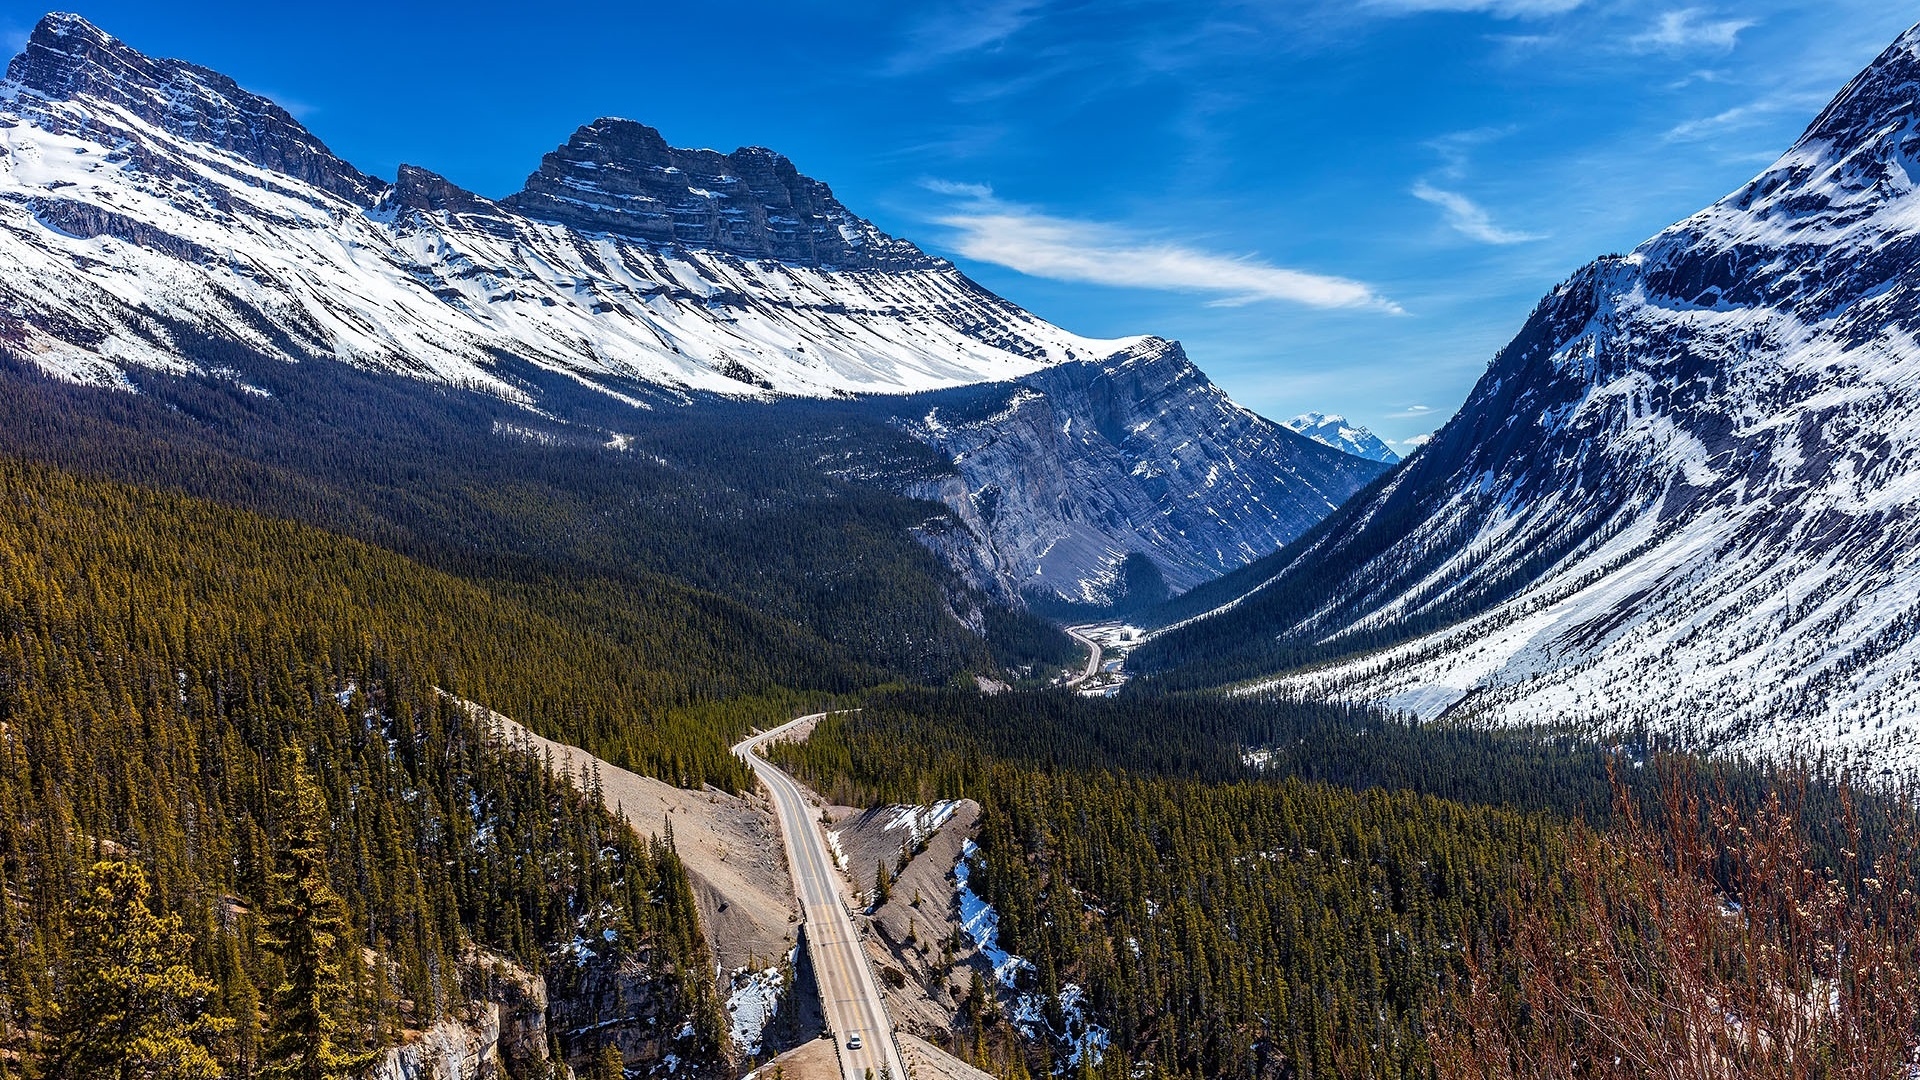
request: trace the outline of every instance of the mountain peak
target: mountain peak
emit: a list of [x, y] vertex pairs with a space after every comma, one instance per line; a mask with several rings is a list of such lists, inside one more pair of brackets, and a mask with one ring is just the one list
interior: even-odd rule
[[[268, 99], [243, 89], [230, 77], [185, 61], [149, 58], [76, 14], [54, 12], [42, 18], [30, 36], [26, 48], [8, 63], [6, 79], [50, 102], [90, 101], [115, 107], [172, 136], [233, 153], [258, 166], [293, 176], [362, 206], [371, 205], [386, 185], [343, 162], [288, 112]], [[58, 115], [44, 118], [51, 127], [63, 126]]]
[[847, 209], [824, 183], [802, 175], [786, 156], [759, 146], [730, 152], [672, 147], [655, 128], [627, 119], [605, 116], [576, 130], [564, 145], [547, 154], [522, 191], [504, 200], [504, 205], [533, 218], [658, 244], [726, 252], [741, 257], [844, 269], [934, 268], [942, 264], [911, 244], [889, 236]]
[[1284, 426], [1297, 433], [1324, 445], [1366, 459], [1390, 464], [1399, 461], [1399, 456], [1368, 429], [1352, 424], [1342, 415], [1310, 411], [1286, 421]]
[[1894, 41], [1840, 91], [1800, 138], [1798, 145], [1825, 143], [1844, 148], [1891, 133], [1912, 123], [1920, 113], [1920, 25], [1915, 25]]

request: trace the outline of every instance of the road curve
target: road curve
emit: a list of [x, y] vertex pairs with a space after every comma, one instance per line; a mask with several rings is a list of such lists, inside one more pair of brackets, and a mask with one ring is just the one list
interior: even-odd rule
[[1100, 644], [1071, 627], [1064, 627], [1065, 632], [1072, 638], [1089, 649], [1090, 655], [1084, 672], [1076, 677], [1069, 679], [1066, 685], [1071, 686], [1080, 685], [1099, 673], [1103, 654]]
[[[839, 888], [840, 879], [805, 791], [786, 773], [761, 757], [759, 751], [770, 742], [777, 742], [796, 726], [823, 718], [825, 713], [806, 715], [737, 743], [732, 752], [746, 761], [771, 794], [776, 807], [795, 890], [801, 903], [807, 940], [826, 1017], [835, 1037], [844, 1080], [888, 1077], [903, 1080], [907, 1077], [885, 1006]], [[849, 1049], [846, 1042], [857, 1033], [862, 1039], [862, 1049]]]

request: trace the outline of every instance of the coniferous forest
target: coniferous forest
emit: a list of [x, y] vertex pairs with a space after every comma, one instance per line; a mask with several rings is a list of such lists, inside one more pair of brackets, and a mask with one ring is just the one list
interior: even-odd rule
[[[1709, 903], [1768, 902], [1776, 913], [1818, 903], [1827, 920], [1818, 930], [1789, 918], [1759, 926], [1684, 972], [1696, 997], [1835, 978], [1837, 946], [1856, 941], [1877, 965], [1847, 981], [1850, 997], [1829, 1030], [1801, 1030], [1802, 1042], [1843, 1063], [1851, 1052], [1911, 1045], [1920, 955], [1910, 937], [1913, 806], [1812, 779], [1805, 769], [1692, 761], [1645, 745], [1602, 749], [1570, 738], [1415, 727], [1360, 710], [1289, 701], [895, 692], [867, 697], [862, 711], [828, 717], [805, 743], [780, 747], [781, 759], [840, 801], [861, 805], [971, 796], [984, 807], [971, 887], [999, 913], [999, 945], [1032, 964], [1014, 988], [1049, 1007], [1048, 1030], [1069, 1031], [1059, 1014], [1063, 987], [1077, 985], [1112, 1040], [1098, 1070], [1084, 1057], [1072, 1068], [1104, 1076], [1473, 1077], [1546, 1075], [1527, 1062], [1595, 1062], [1623, 1014], [1671, 1007], [1677, 959], [1663, 934], [1699, 924]], [[975, 1011], [986, 1065], [1012, 1076], [1062, 1071], [1071, 1045], [1013, 1038], [1005, 1012]], [[1533, 1006], [1589, 1016], [1581, 1000], [1548, 995], [1580, 978], [1608, 987], [1610, 975], [1644, 996], [1618, 999], [1589, 1026], [1540, 1027]], [[1586, 935], [1620, 945], [1606, 967], [1532, 978], [1563, 940]], [[1642, 1033], [1642, 1066], [1672, 1052], [1671, 1043], [1730, 1036], [1678, 1023]], [[1652, 935], [1628, 897], [1692, 899]], [[1764, 980], [1736, 947], [1782, 951]], [[1745, 837], [1764, 828], [1775, 847], [1745, 859]], [[1751, 1051], [1756, 1073], [1764, 1076], [1781, 1059]], [[1803, 1075], [1873, 1075], [1832, 1065]], [[1272, 747], [1259, 758], [1242, 758], [1246, 746]]]
[[[0, 472], [0, 886], [5, 1052], [36, 1074], [89, 1078], [133, 1059], [137, 1076], [351, 1076], [407, 1027], [425, 1027], [470, 999], [476, 950], [537, 967], [555, 941], [599, 941], [607, 962], [641, 964], [671, 1013], [695, 1021], [707, 1057], [725, 1043], [690, 887], [669, 842], [633, 836], [591, 797], [591, 778], [563, 778], [489, 730], [448, 694], [499, 692], [552, 662], [555, 683], [590, 688], [642, 674], [593, 664], [582, 642], [395, 556], [307, 528], [189, 500], [8, 461]], [[665, 773], [718, 769], [720, 760], [671, 727], [632, 723], [628, 752]], [[561, 715], [593, 716], [589, 697], [525, 705]], [[166, 1028], [128, 1034], [131, 1019]]]

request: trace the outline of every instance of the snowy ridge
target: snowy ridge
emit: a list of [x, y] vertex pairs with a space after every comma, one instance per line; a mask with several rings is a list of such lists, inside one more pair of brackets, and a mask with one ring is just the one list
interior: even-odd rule
[[1389, 464], [1398, 462], [1399, 456], [1367, 428], [1350, 424], [1343, 415], [1309, 412], [1294, 417], [1284, 422], [1288, 428], [1323, 444], [1360, 457]]
[[[1644, 726], [1701, 747], [1757, 755], [1825, 753], [1829, 760], [1911, 772], [1920, 761], [1920, 393], [1920, 106], [1920, 33], [1910, 31], [1853, 82], [1775, 165], [1733, 194], [1621, 256], [1598, 260], [1552, 293], [1484, 376], [1460, 414], [1366, 503], [1345, 508], [1309, 548], [1289, 553], [1254, 590], [1178, 634], [1220, 619], [1351, 655], [1337, 664], [1256, 684], [1384, 703], [1423, 718], [1446, 715], [1512, 724], [1579, 724], [1604, 733]], [[1408, 622], [1445, 627], [1350, 657]]]
[[[953, 267], [850, 217], [821, 186], [793, 173], [788, 186], [815, 193], [822, 222], [871, 265], [836, 269], [831, 262], [742, 257], [714, 245], [651, 240], [600, 215], [590, 231], [526, 215], [410, 168], [391, 186], [357, 173], [278, 108], [211, 72], [175, 61], [150, 61], [73, 16], [48, 16], [0, 89], [0, 291], [7, 310], [0, 341], [55, 376], [95, 385], [133, 388], [138, 369], [218, 377], [191, 358], [200, 339], [229, 340], [290, 363], [317, 357], [535, 404], [501, 359], [508, 356], [630, 401], [637, 384], [738, 396], [905, 392], [1014, 378], [1053, 363], [1106, 356], [1129, 342], [1088, 340], [1062, 331], [979, 288]], [[772, 213], [771, 235], [798, 228]], [[771, 170], [786, 159], [755, 150]]]

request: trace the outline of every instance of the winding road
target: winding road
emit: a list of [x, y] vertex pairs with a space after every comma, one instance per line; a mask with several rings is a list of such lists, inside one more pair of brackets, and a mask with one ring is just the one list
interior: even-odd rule
[[1064, 631], [1072, 638], [1089, 649], [1090, 655], [1084, 672], [1076, 677], [1069, 679], [1066, 685], [1071, 686], [1080, 685], [1099, 673], [1103, 655], [1101, 644], [1070, 627], [1063, 627]]
[[[806, 792], [789, 775], [759, 755], [762, 747], [779, 740], [797, 727], [824, 718], [823, 713], [804, 716], [739, 742], [732, 751], [746, 761], [771, 794], [776, 807], [795, 890], [801, 903], [806, 937], [826, 1017], [838, 1048], [843, 1080], [889, 1077], [904, 1080], [907, 1076], [884, 1003], [840, 889], [840, 878]], [[850, 1049], [847, 1042], [858, 1034], [862, 1048]]]

